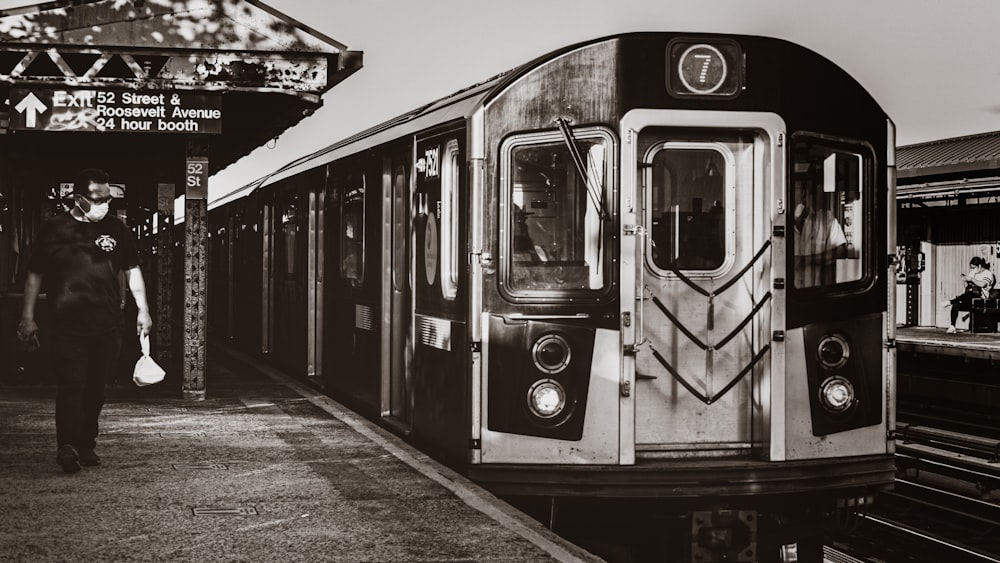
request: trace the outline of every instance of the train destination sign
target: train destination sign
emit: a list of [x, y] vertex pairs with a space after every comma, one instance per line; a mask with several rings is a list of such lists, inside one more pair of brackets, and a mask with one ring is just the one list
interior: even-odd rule
[[205, 134], [222, 133], [222, 96], [170, 91], [134, 91], [34, 88], [11, 88], [9, 100], [10, 130], [55, 131]]

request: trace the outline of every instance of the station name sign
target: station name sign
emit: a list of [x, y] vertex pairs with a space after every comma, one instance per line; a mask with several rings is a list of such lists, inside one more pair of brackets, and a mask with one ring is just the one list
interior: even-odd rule
[[51, 131], [212, 134], [222, 132], [222, 100], [220, 95], [210, 95], [171, 91], [140, 91], [34, 88], [11, 88], [9, 100], [10, 130]]

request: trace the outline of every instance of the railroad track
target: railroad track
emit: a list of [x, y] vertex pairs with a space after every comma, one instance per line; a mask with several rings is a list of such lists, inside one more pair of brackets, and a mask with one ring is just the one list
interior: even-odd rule
[[978, 359], [933, 358], [901, 356], [898, 371], [897, 400], [897, 417], [908, 422], [993, 439], [1000, 439], [1000, 415], [996, 408], [1000, 401], [1000, 381], [995, 377], [996, 367], [992, 362]]
[[896, 489], [883, 495], [875, 511], [864, 516], [867, 527], [877, 530], [880, 537], [892, 536], [901, 541], [908, 551], [927, 561], [975, 561], [1000, 563], [1000, 505], [954, 493], [945, 489], [904, 480], [897, 480]]
[[842, 544], [835, 547], [862, 560], [901, 562], [942, 562], [947, 561], [1000, 562], [1000, 462], [997, 458], [1000, 446], [1000, 441], [919, 426], [901, 425], [897, 447], [898, 476], [894, 490], [881, 494], [867, 514], [862, 515], [861, 526]]
[[[942, 401], [941, 397], [936, 397], [906, 393], [900, 393], [897, 404], [897, 412], [898, 418], [913, 424], [944, 429], [965, 434], [1000, 440], [1000, 416], [996, 412], [995, 406], [988, 409], [972, 405]], [[949, 382], [941, 381], [938, 386], [947, 386]]]

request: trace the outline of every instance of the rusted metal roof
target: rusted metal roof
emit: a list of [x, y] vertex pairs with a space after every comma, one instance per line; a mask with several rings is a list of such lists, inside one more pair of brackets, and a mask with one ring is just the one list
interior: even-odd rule
[[336, 53], [346, 50], [346, 46], [271, 7], [260, 0], [57, 0], [39, 4], [0, 11], [0, 36], [3, 40], [30, 43], [83, 44], [111, 46], [232, 50], [295, 51]]
[[[212, 174], [239, 159], [311, 114], [323, 104], [322, 95], [362, 67], [362, 52], [347, 50], [346, 46], [269, 6], [263, 0], [56, 0], [35, 5], [0, 11], [0, 99], [11, 98], [11, 90], [54, 92], [106, 89], [167, 94], [207, 94], [222, 98], [222, 133], [210, 135]], [[7, 130], [5, 115], [0, 115], [0, 134]]]
[[896, 156], [897, 162], [897, 172], [900, 179], [917, 178], [975, 171], [986, 171], [1000, 169], [1000, 131], [939, 140], [898, 147]]
[[360, 66], [360, 53], [349, 52], [344, 45], [271, 8], [259, 0], [67, 0], [0, 12], [0, 82], [23, 81], [57, 83], [72, 87], [96, 84], [133, 88], [238, 89], [277, 92], [300, 92], [319, 96]]

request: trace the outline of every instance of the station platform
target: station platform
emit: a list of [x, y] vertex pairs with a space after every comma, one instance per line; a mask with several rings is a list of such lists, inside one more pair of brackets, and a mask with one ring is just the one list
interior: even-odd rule
[[941, 356], [950, 356], [973, 359], [984, 359], [994, 361], [1000, 361], [1000, 333], [973, 333], [966, 330], [948, 334], [945, 328], [929, 327], [898, 327], [896, 337], [898, 352], [925, 354]]
[[97, 451], [103, 464], [66, 475], [55, 462], [54, 386], [0, 386], [0, 558], [4, 561], [211, 561], [600, 561], [597, 557], [569, 543], [458, 474], [423, 455], [388, 432], [305, 385], [234, 352], [212, 347], [209, 352], [206, 401], [183, 401], [179, 384], [163, 383], [141, 389], [130, 383], [109, 386]]

